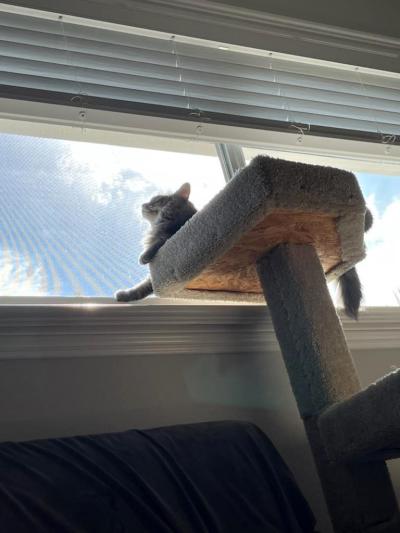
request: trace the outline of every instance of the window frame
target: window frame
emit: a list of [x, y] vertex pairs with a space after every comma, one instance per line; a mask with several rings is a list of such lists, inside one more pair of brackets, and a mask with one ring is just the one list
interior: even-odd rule
[[[337, 166], [356, 164], [358, 171], [376, 173], [376, 165], [385, 164], [385, 170], [390, 174], [400, 174], [400, 146], [390, 146], [389, 152], [386, 146], [374, 143], [319, 137], [305, 134], [277, 132], [180, 120], [91, 109], [87, 110], [83, 122], [80, 113], [83, 109], [67, 106], [0, 98], [0, 132], [5, 133], [125, 146], [150, 148], [205, 155], [216, 155], [219, 159], [225, 180], [229, 181], [233, 176], [245, 163], [243, 147], [262, 150], [279, 151], [302, 152], [310, 156], [327, 154], [337, 162]], [[112, 298], [96, 297], [20, 297], [0, 296], [0, 305], [118, 305]], [[147, 299], [145, 304], [156, 305], [163, 304], [156, 298]]]
[[[100, 110], [5, 98], [0, 98], [0, 132], [16, 134], [136, 147], [141, 147], [152, 138], [158, 139], [159, 145], [146, 147], [211, 155], [209, 144], [224, 144], [273, 151], [287, 151], [319, 156], [329, 155], [329, 159], [334, 158], [338, 166], [357, 164], [357, 171], [375, 173], [378, 166], [382, 174], [386, 173], [400, 175], [400, 146], [311, 135], [296, 131], [292, 133], [233, 126], [213, 124], [199, 120], [181, 120]], [[85, 113], [83, 120], [81, 112]]]

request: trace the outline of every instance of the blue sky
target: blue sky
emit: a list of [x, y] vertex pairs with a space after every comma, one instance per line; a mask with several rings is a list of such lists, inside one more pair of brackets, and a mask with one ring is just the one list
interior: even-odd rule
[[379, 176], [375, 174], [357, 173], [358, 179], [365, 198], [369, 198], [373, 195], [375, 198], [376, 206], [381, 214], [393, 200], [395, 198], [400, 196], [400, 176]]
[[[132, 285], [146, 275], [146, 268], [138, 265], [137, 261], [141, 248], [141, 239], [147, 226], [140, 216], [140, 204], [159, 191], [173, 191], [188, 179], [192, 185], [194, 203], [199, 209], [225, 184], [217, 157], [158, 151], [10, 135], [0, 135], [0, 295], [112, 296], [115, 290]], [[400, 177], [371, 175], [363, 173], [358, 176], [364, 195], [374, 214], [375, 222], [373, 229], [367, 234], [368, 257], [359, 267], [368, 305], [396, 305], [395, 290], [399, 288], [400, 254], [398, 250], [398, 229], [400, 225]]]
[[147, 224], [142, 221], [139, 206], [147, 199], [161, 190], [178, 188], [187, 178], [191, 171], [195, 199], [200, 206], [225, 183], [216, 157], [196, 156], [120, 147], [9, 135], [0, 135], [0, 265], [0, 295], [112, 296], [117, 289], [132, 285], [146, 275], [146, 268], [136, 263], [141, 249], [141, 240]]
[[93, 199], [93, 183], [84, 179], [85, 167], [71, 159], [67, 142], [9, 136], [2, 136], [0, 142], [0, 199], [2, 216], [0, 222], [3, 264], [12, 264], [8, 269], [9, 284], [14, 287], [20, 282], [19, 292], [24, 290], [53, 295], [94, 294], [112, 294], [113, 288], [123, 281], [127, 283], [134, 271], [136, 244], [140, 231], [133, 218], [129, 203], [133, 204], [133, 193], [125, 192], [125, 202], [114, 200], [105, 206]]

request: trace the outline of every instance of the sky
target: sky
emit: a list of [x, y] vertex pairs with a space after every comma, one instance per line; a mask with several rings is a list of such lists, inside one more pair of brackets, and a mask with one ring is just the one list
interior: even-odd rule
[[[199, 209], [224, 186], [223, 174], [217, 157], [178, 153], [2, 134], [0, 138], [0, 296], [46, 295], [53, 296], [112, 296], [116, 290], [133, 285], [147, 274], [147, 268], [138, 265], [137, 260], [141, 250], [141, 239], [147, 227], [140, 214], [140, 205], [159, 192], [172, 192], [187, 180], [192, 184], [192, 200]], [[367, 202], [374, 215], [374, 225], [366, 237], [368, 256], [358, 267], [364, 288], [365, 305], [399, 305], [399, 289], [400, 255], [398, 234], [400, 227], [400, 177], [371, 175], [358, 173], [358, 178]]]
[[367, 250], [367, 257], [357, 267], [363, 285], [365, 305], [390, 306], [400, 305], [400, 241], [399, 237], [400, 227], [400, 176], [380, 176], [369, 174], [358, 173], [357, 176], [366, 201], [374, 216], [374, 223], [370, 231], [366, 234], [365, 239]]
[[217, 157], [168, 152], [10, 135], [0, 135], [0, 295], [101, 296], [112, 296], [116, 290], [131, 286], [147, 275], [146, 267], [139, 266], [137, 260], [142, 248], [141, 240], [147, 226], [140, 214], [140, 204], [161, 191], [172, 192], [188, 179], [192, 185], [192, 200], [199, 209], [225, 184]]

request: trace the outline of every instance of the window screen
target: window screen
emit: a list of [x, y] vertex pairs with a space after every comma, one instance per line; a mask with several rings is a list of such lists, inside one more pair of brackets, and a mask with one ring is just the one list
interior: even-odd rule
[[225, 183], [218, 157], [136, 148], [130, 148], [11, 135], [0, 135], [0, 295], [112, 296], [115, 290], [133, 285], [147, 274], [147, 268], [138, 265], [142, 237], [147, 227], [140, 214], [140, 204], [161, 191], [173, 191], [186, 181], [192, 184], [192, 201], [200, 209]]

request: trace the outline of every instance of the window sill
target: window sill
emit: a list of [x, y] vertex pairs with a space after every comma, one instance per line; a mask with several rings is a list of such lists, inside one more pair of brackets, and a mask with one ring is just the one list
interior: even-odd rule
[[[202, 304], [176, 300], [149, 299], [132, 305], [120, 304], [108, 298], [19, 299], [20, 303], [3, 298], [0, 307], [0, 359], [95, 357], [169, 355], [185, 355], [192, 353], [207, 355], [260, 354], [279, 350], [268, 309], [262, 305]], [[367, 308], [360, 315], [360, 320], [355, 322], [341, 316], [347, 340], [351, 350], [383, 350], [400, 348], [400, 307], [387, 308]]]
[[119, 302], [111, 297], [63, 297], [41, 296], [0, 296], [0, 309], [5, 306], [11, 306], [28, 307], [41, 306], [86, 307], [90, 308], [99, 307], [125, 307], [162, 306], [169, 306], [173, 305], [184, 306], [230, 306], [259, 306], [264, 305], [256, 302], [246, 302], [246, 304], [239, 302], [198, 300], [166, 298], [150, 297], [140, 301], [130, 302]]

